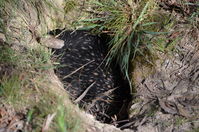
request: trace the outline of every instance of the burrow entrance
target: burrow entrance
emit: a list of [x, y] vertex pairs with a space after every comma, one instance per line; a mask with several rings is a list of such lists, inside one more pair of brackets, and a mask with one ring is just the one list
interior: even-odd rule
[[117, 126], [124, 124], [128, 121], [128, 116], [129, 104], [131, 100], [130, 90], [128, 82], [124, 79], [122, 75], [120, 70], [117, 65], [113, 63], [109, 66], [106, 66], [106, 57], [108, 50], [107, 41], [108, 43], [108, 38], [106, 35], [102, 37], [92, 35], [87, 31], [80, 30], [74, 31], [66, 31], [56, 30], [50, 33], [56, 34], [60, 34], [59, 37], [60, 39], [64, 40], [64, 48], [54, 50], [54, 54], [60, 63], [55, 70], [56, 73], [62, 81], [67, 92], [74, 103], [79, 104], [79, 106], [89, 113], [95, 116], [97, 120], [106, 123], [114, 124]]

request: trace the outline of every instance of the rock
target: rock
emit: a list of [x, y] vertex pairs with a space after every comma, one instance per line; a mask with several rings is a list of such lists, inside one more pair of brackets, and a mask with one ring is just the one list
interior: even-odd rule
[[64, 41], [60, 39], [55, 38], [52, 36], [48, 36], [45, 38], [41, 38], [41, 41], [40, 39], [41, 44], [45, 45], [47, 47], [57, 49], [61, 49], [64, 45]]

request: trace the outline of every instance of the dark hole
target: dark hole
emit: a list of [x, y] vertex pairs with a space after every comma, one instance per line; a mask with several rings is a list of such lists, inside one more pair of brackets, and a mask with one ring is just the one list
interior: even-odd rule
[[18, 130], [15, 132], [24, 132], [22, 130]]
[[[80, 106], [90, 113], [94, 115], [96, 119], [102, 122], [120, 125], [126, 123], [128, 120], [128, 113], [130, 100], [131, 100], [129, 84], [123, 77], [118, 66], [114, 62], [108, 67], [105, 65], [107, 52], [108, 52], [108, 45], [109, 37], [106, 35], [99, 36], [88, 34], [90, 33], [86, 31], [66, 31], [62, 33], [59, 37], [60, 39], [64, 40], [65, 44], [63, 48], [54, 50], [56, 55], [61, 56], [59, 59], [61, 65], [56, 68], [55, 71], [60, 78], [64, 82], [66, 90], [70, 93], [72, 100], [77, 102]], [[61, 30], [55, 30], [50, 33], [55, 35], [61, 32]], [[63, 79], [66, 75], [71, 75], [68, 77]]]

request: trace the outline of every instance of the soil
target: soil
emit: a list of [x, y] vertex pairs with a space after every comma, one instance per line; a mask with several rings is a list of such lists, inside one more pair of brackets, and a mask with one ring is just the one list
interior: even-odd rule
[[199, 128], [198, 116], [199, 104], [199, 82], [199, 71], [198, 73], [199, 65], [199, 33], [197, 30], [184, 28], [181, 26], [175, 28], [179, 29], [178, 33], [181, 38], [176, 46], [175, 51], [171, 55], [160, 53], [158, 55], [159, 59], [155, 62], [155, 66], [153, 69], [153, 73], [147, 76], [145, 71], [152, 72], [142, 64], [136, 63], [136, 67], [133, 72], [134, 78], [135, 86], [137, 91], [136, 96], [138, 101], [134, 103], [131, 107], [131, 111], [140, 111], [138, 112], [132, 112], [131, 120], [131, 124], [122, 127], [130, 126], [138, 131], [142, 131], [151, 127], [150, 131], [159, 131], [157, 132], [165, 131], [182, 132], [191, 130]]

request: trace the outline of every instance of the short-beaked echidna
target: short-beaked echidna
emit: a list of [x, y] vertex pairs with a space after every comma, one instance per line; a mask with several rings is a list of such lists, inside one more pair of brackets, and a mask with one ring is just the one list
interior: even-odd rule
[[60, 56], [60, 66], [55, 71], [62, 80], [65, 85], [65, 88], [68, 92], [72, 100], [77, 103], [87, 111], [95, 116], [97, 120], [104, 122], [109, 122], [115, 119], [116, 120], [121, 118], [122, 119], [127, 117], [127, 113], [126, 109], [128, 102], [128, 95], [129, 89], [128, 84], [125, 83], [120, 75], [120, 72], [117, 68], [117, 66], [106, 67], [105, 64], [106, 61], [105, 58], [107, 54], [107, 49], [106, 40], [102, 37], [90, 34], [86, 31], [76, 30], [78, 31], [65, 31], [58, 37], [64, 41], [64, 47], [61, 49], [55, 50], [55, 54]]

